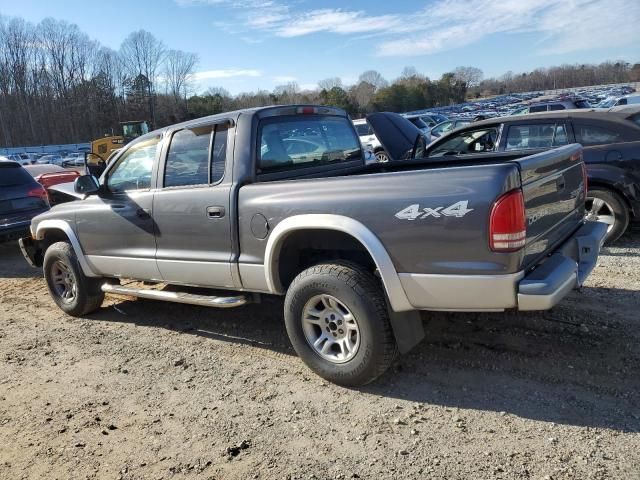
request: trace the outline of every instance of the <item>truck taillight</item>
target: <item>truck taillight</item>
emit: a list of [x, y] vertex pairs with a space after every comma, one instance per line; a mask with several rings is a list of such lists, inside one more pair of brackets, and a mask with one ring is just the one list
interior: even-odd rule
[[581, 165], [582, 169], [583, 181], [584, 197], [586, 198], [587, 193], [588, 189], [588, 179], [586, 165], [584, 162]]
[[526, 242], [526, 218], [523, 193], [521, 189], [517, 189], [506, 193], [499, 198], [494, 204], [491, 211], [489, 225], [489, 241], [491, 250], [497, 252], [512, 252], [517, 251], [524, 247]]

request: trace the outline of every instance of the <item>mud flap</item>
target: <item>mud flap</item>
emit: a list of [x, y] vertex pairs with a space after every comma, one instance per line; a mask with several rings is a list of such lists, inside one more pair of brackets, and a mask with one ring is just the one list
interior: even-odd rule
[[392, 328], [398, 347], [399, 352], [403, 354], [407, 353], [422, 341], [425, 336], [424, 328], [421, 316], [419, 311], [394, 312], [390, 307], [387, 300], [387, 307]]

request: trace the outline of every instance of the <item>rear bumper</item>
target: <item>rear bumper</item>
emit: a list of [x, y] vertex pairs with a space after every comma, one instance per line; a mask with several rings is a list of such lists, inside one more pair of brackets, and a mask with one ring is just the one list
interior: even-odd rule
[[15, 240], [29, 233], [30, 229], [31, 219], [22, 221], [9, 223], [0, 225], [0, 242]]
[[572, 290], [581, 286], [596, 265], [598, 255], [606, 234], [606, 225], [598, 222], [586, 222], [560, 247], [529, 273], [521, 272], [502, 275], [455, 275], [399, 274], [400, 280], [409, 301], [414, 308], [422, 310], [467, 311], [500, 311], [513, 308], [525, 311], [550, 309]]
[[518, 285], [518, 309], [523, 310], [547, 310], [556, 304], [573, 289], [581, 286], [596, 265], [598, 256], [607, 232], [607, 224], [588, 221], [581, 228], [552, 255], [543, 263], [526, 276]]

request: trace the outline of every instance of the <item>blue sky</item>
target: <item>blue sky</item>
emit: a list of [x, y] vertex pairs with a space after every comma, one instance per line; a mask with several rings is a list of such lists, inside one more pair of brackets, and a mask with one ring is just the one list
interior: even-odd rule
[[93, 1], [89, 0], [0, 0], [0, 14], [21, 17], [35, 23], [48, 16], [74, 23], [103, 45], [116, 49], [129, 32], [140, 29], [148, 30], [169, 47], [197, 53], [200, 58], [197, 77], [198, 91], [210, 86], [221, 86], [233, 93], [271, 88], [294, 80], [303, 88], [312, 88], [317, 80], [340, 76], [345, 84], [354, 83], [360, 73], [369, 69], [378, 70], [389, 80], [397, 77], [405, 66], [412, 66], [433, 79], [461, 65], [481, 67], [486, 77], [564, 63], [591, 63], [619, 59], [640, 62], [640, 0], [397, 0], [338, 1], [286, 0], [126, 0]]

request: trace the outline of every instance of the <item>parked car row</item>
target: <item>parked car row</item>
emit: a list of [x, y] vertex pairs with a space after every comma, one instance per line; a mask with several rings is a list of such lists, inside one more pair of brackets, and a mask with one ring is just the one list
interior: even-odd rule
[[63, 155], [59, 154], [22, 153], [18, 153], [5, 155], [2, 157], [18, 163], [22, 165], [51, 164], [65, 167], [70, 166], [80, 166], [84, 164], [84, 152], [74, 152]]
[[468, 161], [490, 153], [492, 159], [501, 158], [508, 160], [514, 155], [540, 152], [571, 143], [580, 143], [583, 147], [583, 154], [587, 172], [589, 189], [586, 204], [588, 217], [608, 224], [607, 242], [613, 242], [624, 233], [630, 222], [638, 222], [640, 218], [640, 106], [611, 111], [593, 110], [571, 110], [536, 113], [524, 116], [509, 116], [472, 123], [442, 136], [430, 144], [425, 151], [425, 156], [436, 161], [458, 158]]

